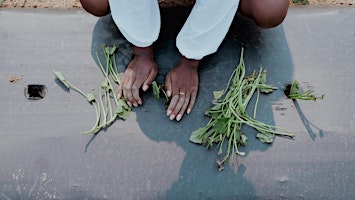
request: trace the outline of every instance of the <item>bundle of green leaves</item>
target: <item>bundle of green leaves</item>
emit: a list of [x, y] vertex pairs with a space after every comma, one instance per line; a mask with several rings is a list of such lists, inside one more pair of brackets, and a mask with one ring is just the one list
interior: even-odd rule
[[117, 97], [117, 93], [114, 88], [112, 81], [118, 85], [120, 84], [120, 78], [115, 59], [116, 46], [110, 47], [103, 44], [102, 48], [104, 56], [105, 56], [106, 66], [104, 67], [100, 59], [97, 51], [95, 52], [101, 70], [105, 78], [105, 80], [101, 83], [99, 91], [99, 98], [96, 98], [93, 91], [86, 94], [76, 87], [66, 79], [61, 72], [53, 70], [53, 72], [56, 78], [69, 90], [71, 89], [77, 92], [86, 98], [88, 102], [94, 106], [96, 113], [96, 121], [93, 127], [89, 131], [85, 131], [80, 134], [86, 134], [90, 133], [93, 134], [97, 133], [102, 129], [109, 126], [118, 118], [125, 120], [127, 119], [131, 112], [131, 107], [125, 102], [124, 98], [118, 99]]
[[[194, 143], [206, 145], [209, 150], [216, 143], [219, 148], [218, 155], [224, 154], [222, 160], [216, 160], [220, 170], [223, 170], [223, 165], [226, 163], [230, 156], [232, 161], [236, 161], [236, 155], [245, 155], [245, 152], [239, 151], [239, 147], [247, 145], [247, 137], [242, 131], [242, 126], [245, 125], [252, 127], [258, 131], [256, 136], [262, 143], [272, 143], [276, 135], [294, 138], [293, 134], [284, 129], [266, 124], [255, 119], [256, 111], [260, 93], [272, 93], [276, 88], [271, 85], [266, 84], [266, 70], [262, 69], [254, 71], [252, 75], [245, 77], [245, 65], [243, 57], [243, 50], [242, 48], [239, 64], [233, 72], [225, 90], [212, 92], [214, 95], [213, 106], [204, 113], [211, 118], [210, 119], [206, 126], [193, 132], [190, 137], [190, 141]], [[252, 118], [246, 111], [252, 97], [256, 92], [256, 102], [254, 108], [254, 115]]]
[[289, 98], [293, 100], [299, 99], [300, 100], [311, 100], [315, 101], [318, 99], [323, 99], [324, 97], [324, 95], [318, 96], [318, 97], [313, 94], [314, 92], [314, 90], [311, 90], [303, 91], [299, 88], [299, 84], [297, 80], [293, 80], [292, 84], [286, 86], [285, 93], [285, 95]]

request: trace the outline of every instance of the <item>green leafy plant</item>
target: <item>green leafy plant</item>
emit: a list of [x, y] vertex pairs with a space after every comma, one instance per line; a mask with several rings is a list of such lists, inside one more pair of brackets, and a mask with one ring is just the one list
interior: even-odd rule
[[285, 92], [284, 90], [286, 96], [291, 99], [296, 100], [296, 99], [303, 100], [311, 100], [315, 101], [318, 99], [323, 99], [324, 97], [324, 95], [322, 95], [318, 97], [313, 94], [314, 92], [314, 90], [310, 90], [304, 91], [304, 92], [300, 90], [298, 81], [297, 80], [293, 80], [292, 84], [286, 86]]
[[159, 83], [158, 85], [156, 81], [153, 81], [152, 84], [152, 88], [154, 97], [157, 99], [159, 99], [162, 95], [166, 101], [165, 104], [168, 105], [170, 101], [170, 99], [167, 94], [164, 88], [164, 85], [160, 84]]
[[[260, 93], [270, 93], [277, 88], [270, 85], [266, 84], [266, 70], [261, 68], [257, 71], [254, 71], [252, 75], [245, 77], [245, 64], [243, 58], [243, 54], [244, 50], [242, 48], [239, 64], [233, 72], [227, 85], [227, 88], [223, 90], [213, 92], [214, 95], [213, 106], [206, 110], [205, 114], [211, 118], [207, 125], [193, 132], [190, 137], [190, 141], [194, 143], [206, 145], [208, 149], [212, 148], [216, 143], [219, 149], [218, 151], [218, 155], [222, 155], [224, 153], [222, 160], [217, 159], [217, 163], [220, 171], [224, 168], [223, 166], [231, 155], [231, 160], [235, 161], [237, 155], [245, 156], [245, 152], [240, 151], [239, 147], [247, 145], [247, 136], [241, 131], [243, 124], [252, 127], [258, 131], [256, 136], [262, 143], [272, 143], [276, 135], [285, 137], [294, 138], [293, 134], [284, 129], [269, 125], [256, 120], [255, 117]], [[256, 104], [255, 102], [253, 117], [250, 116], [246, 111], [251, 99], [256, 92]]]
[[126, 102], [123, 98], [118, 99], [112, 81], [118, 85], [120, 84], [120, 78], [116, 63], [115, 56], [116, 46], [110, 47], [103, 44], [102, 49], [106, 62], [106, 66], [104, 67], [100, 59], [97, 50], [95, 53], [101, 70], [105, 78], [105, 80], [101, 83], [99, 91], [99, 98], [96, 98], [93, 92], [90, 92], [86, 94], [76, 87], [71, 83], [63, 76], [61, 72], [53, 70], [53, 73], [58, 81], [59, 80], [67, 89], [72, 89], [79, 93], [86, 98], [88, 102], [94, 106], [96, 113], [96, 121], [93, 127], [89, 131], [85, 131], [80, 134], [87, 134], [89, 133], [94, 134], [100, 131], [100, 130], [109, 126], [118, 118], [126, 120], [130, 114], [131, 108]]

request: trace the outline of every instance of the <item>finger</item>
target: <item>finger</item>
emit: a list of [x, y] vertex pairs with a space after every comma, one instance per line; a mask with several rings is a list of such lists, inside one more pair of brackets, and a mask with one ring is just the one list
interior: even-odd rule
[[135, 106], [138, 104], [134, 101], [132, 92], [133, 80], [131, 79], [129, 79], [123, 87], [123, 91], [125, 98], [127, 102], [128, 103], [132, 105], [133, 104]]
[[139, 90], [137, 86], [136, 87], [136, 83], [134, 83], [132, 87], [132, 94], [134, 101], [138, 103], [140, 105], [142, 105], [142, 101], [139, 95]]
[[124, 73], [121, 77], [121, 84], [119, 85], [117, 97], [119, 99], [122, 97], [123, 93], [123, 87], [125, 84], [125, 78]]
[[165, 81], [165, 89], [168, 97], [171, 97], [172, 89], [171, 85], [172, 86], [170, 75], [171, 74], [168, 74]]
[[167, 110], [167, 116], [168, 116], [170, 117], [179, 99], [179, 97], [180, 96], [176, 95], [171, 99], [169, 106]]
[[151, 70], [148, 76], [148, 77], [145, 82], [144, 82], [142, 87], [143, 91], [147, 91], [149, 87], [155, 78], [157, 74], [157, 70], [156, 72], [155, 68]]
[[173, 96], [173, 98], [172, 98], [167, 111], [167, 115], [173, 118], [176, 116], [176, 114], [178, 111], [174, 113], [175, 116], [171, 116], [172, 112], [174, 111], [179, 99], [179, 90], [174, 88], [170, 86], [171, 90], [170, 88], [170, 96]]
[[191, 111], [194, 106], [196, 100], [197, 94], [197, 89], [194, 89], [191, 94], [190, 100], [189, 101], [189, 105], [187, 109], [187, 114], [190, 114]]
[[122, 96], [123, 92], [123, 82], [121, 82], [121, 84], [119, 86], [117, 97], [119, 100]]
[[[185, 102], [185, 96], [180, 95], [176, 105], [173, 110], [170, 116], [170, 120], [172, 120], [176, 117], [183, 106]], [[180, 118], [181, 120], [182, 115]]]
[[184, 102], [183, 105], [180, 110], [176, 117], [176, 120], [179, 121], [180, 121], [184, 114], [187, 107], [189, 103], [189, 98], [184, 98]]

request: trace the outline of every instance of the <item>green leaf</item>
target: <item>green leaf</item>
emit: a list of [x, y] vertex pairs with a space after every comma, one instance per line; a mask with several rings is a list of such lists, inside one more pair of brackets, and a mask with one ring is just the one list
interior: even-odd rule
[[203, 128], [199, 128], [199, 129], [192, 132], [190, 137], [189, 140], [190, 141], [197, 144], [202, 144], [202, 138], [200, 137], [199, 136], [201, 132], [202, 130], [203, 132]]
[[299, 85], [298, 81], [296, 80], [294, 80], [291, 85], [290, 91], [290, 95], [299, 94], [300, 93], [298, 85]]
[[118, 100], [118, 103], [122, 105], [122, 107], [126, 110], [131, 110], [131, 108], [126, 102], [126, 101], [122, 98]]
[[114, 46], [109, 48], [109, 55], [113, 55], [117, 49], [117, 47], [115, 44]]
[[68, 89], [72, 88], [70, 86], [70, 85], [64, 77], [61, 72], [53, 70], [54, 71], [52, 71], [56, 78]]
[[123, 112], [122, 112], [118, 114], [116, 115], [123, 120], [127, 120], [130, 114], [130, 111], [125, 111]]
[[263, 143], [269, 144], [273, 142], [274, 138], [275, 135], [271, 133], [258, 133], [256, 136], [259, 140], [260, 141]]
[[258, 88], [260, 92], [268, 94], [268, 93], [272, 93], [273, 91], [277, 89], [278, 88], [271, 86], [273, 85], [262, 84], [264, 85], [260, 85]]
[[213, 95], [215, 100], [217, 100], [221, 98], [224, 94], [224, 90], [219, 90], [221, 91], [213, 91]]
[[226, 133], [227, 131], [227, 127], [229, 118], [222, 117], [217, 119], [216, 120], [216, 121], [213, 128], [215, 131], [216, 132], [222, 134]]
[[267, 70], [262, 70], [261, 68], [259, 84], [260, 83], [261, 84], [265, 84], [266, 82], [266, 78]]
[[244, 146], [248, 145], [247, 144], [247, 138], [248, 140], [247, 135], [246, 137], [243, 133], [241, 136], [241, 139], [240, 144]]
[[160, 89], [157, 83], [155, 82], [157, 81], [153, 81], [152, 83], [152, 87], [153, 93], [155, 98], [158, 99], [160, 98]]
[[116, 111], [117, 116], [122, 119], [125, 120], [128, 118], [131, 112], [131, 109], [123, 99], [120, 99], [119, 98], [118, 103]]

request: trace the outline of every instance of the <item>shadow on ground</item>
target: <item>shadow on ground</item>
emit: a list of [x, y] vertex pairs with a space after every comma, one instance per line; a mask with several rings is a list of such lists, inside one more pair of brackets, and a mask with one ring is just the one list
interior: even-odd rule
[[[227, 36], [216, 54], [205, 57], [202, 61], [199, 72], [200, 77], [199, 94], [193, 112], [180, 122], [171, 121], [165, 116], [166, 108], [162, 99], [158, 100], [154, 99], [151, 91], [143, 94], [144, 105], [134, 110], [137, 116], [137, 122], [144, 134], [152, 140], [172, 142], [183, 148], [186, 153], [180, 172], [179, 178], [166, 193], [166, 197], [161, 197], [169, 199], [187, 197], [191, 199], [212, 199], [221, 198], [226, 199], [253, 198], [258, 199], [255, 189], [251, 183], [243, 174], [247, 169], [242, 163], [237, 167], [228, 167], [222, 172], [218, 172], [215, 162], [217, 155], [217, 150], [206, 151], [204, 147], [190, 143], [188, 139], [191, 132], [203, 126], [208, 122], [208, 118], [204, 116], [204, 111], [211, 106], [212, 91], [224, 89], [231, 74], [238, 63], [241, 47], [246, 48], [244, 57], [247, 68], [246, 74], [251, 74], [253, 70], [262, 67], [268, 69], [268, 82], [281, 89], [270, 95], [262, 95], [259, 104], [257, 119], [268, 124], [274, 125], [274, 120], [272, 107], [273, 103], [284, 96], [283, 87], [292, 80], [292, 61], [288, 46], [282, 26], [268, 30], [261, 30], [251, 21], [238, 15], [235, 19]], [[162, 29], [159, 41], [154, 44], [156, 60], [159, 66], [159, 73], [156, 79], [158, 83], [164, 83], [164, 77], [178, 61], [179, 53], [176, 48], [174, 39], [189, 10], [173, 10], [167, 9], [162, 11]], [[109, 45], [118, 44], [117, 61], [119, 70], [123, 72], [133, 56], [130, 45], [120, 33], [109, 15], [98, 20], [93, 32], [92, 47], [92, 56], [96, 61], [95, 50], [100, 48], [103, 43]], [[248, 146], [242, 149], [248, 154], [252, 151], [266, 151], [270, 146], [261, 143], [255, 139], [256, 131], [248, 128], [243, 129], [249, 138]]]

